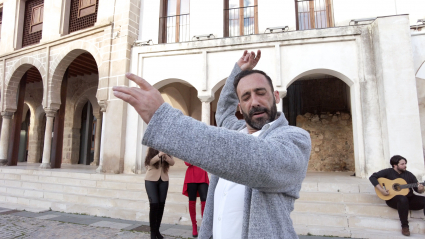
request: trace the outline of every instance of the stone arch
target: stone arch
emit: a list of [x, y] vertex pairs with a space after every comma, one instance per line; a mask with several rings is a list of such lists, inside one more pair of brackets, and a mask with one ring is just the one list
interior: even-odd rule
[[2, 110], [4, 111], [15, 112], [17, 108], [17, 104], [16, 97], [19, 85], [21, 80], [24, 75], [30, 68], [35, 67], [39, 72], [42, 78], [43, 88], [43, 95], [47, 94], [45, 88], [47, 82], [46, 77], [46, 72], [40, 61], [32, 57], [22, 57], [21, 59], [15, 62], [15, 63], [9, 71], [5, 78], [5, 87], [4, 92], [2, 95]]
[[349, 88], [350, 98], [349, 96], [350, 103], [349, 101], [351, 112], [351, 121], [353, 129], [354, 158], [356, 176], [361, 177], [365, 177], [366, 173], [366, 165], [364, 148], [363, 133], [363, 121], [362, 117], [360, 91], [360, 86], [358, 82], [342, 73], [331, 69], [312, 69], [307, 71], [300, 73], [285, 85], [286, 90], [291, 84], [300, 79], [307, 76], [317, 74], [323, 74], [332, 76], [337, 78], [344, 82]]
[[223, 79], [218, 82], [213, 86], [211, 90], [211, 94], [214, 95], [216, 91], [220, 89], [221, 87], [225, 85], [227, 78], [227, 77]]
[[88, 102], [92, 103], [93, 111], [93, 115], [98, 118], [100, 114], [100, 107], [95, 96], [97, 88], [97, 85], [90, 85], [87, 89], [76, 94], [68, 101], [67, 100], [66, 111], [69, 116], [70, 117], [66, 117], [65, 122], [64, 135], [67, 135], [66, 140], [64, 137], [63, 158], [63, 163], [69, 163], [74, 164], [78, 163], [79, 156], [80, 138], [81, 120], [82, 112], [84, 105]]
[[336, 71], [329, 69], [311, 69], [300, 74], [295, 77], [290, 81], [286, 84], [286, 88], [287, 88], [294, 82], [302, 77], [314, 74], [324, 74], [333, 76], [340, 79], [349, 86], [351, 87], [355, 82], [351, 79], [345, 75], [337, 71]]
[[76, 41], [68, 44], [61, 51], [53, 60], [50, 66], [50, 73], [51, 89], [48, 94], [48, 98], [43, 101], [43, 105], [47, 108], [53, 107], [54, 108], [58, 108], [61, 103], [60, 98], [60, 90], [63, 77], [68, 66], [72, 63], [75, 58], [84, 53], [90, 53], [95, 60], [98, 69], [99, 74], [99, 79], [104, 76], [100, 75], [102, 71], [99, 70], [102, 64], [100, 52], [98, 48], [93, 44], [86, 41]]
[[185, 115], [189, 115], [189, 109], [184, 99], [180, 93], [176, 88], [172, 87], [167, 87], [169, 88], [164, 89], [161, 95], [166, 103], [170, 104], [173, 107], [182, 111]]
[[167, 78], [169, 79], [165, 79], [158, 82], [153, 85], [154, 88], [159, 89], [163, 87], [172, 83], [181, 83], [190, 87], [194, 87], [198, 92], [199, 90], [197, 88], [188, 82], [184, 80], [176, 78]]

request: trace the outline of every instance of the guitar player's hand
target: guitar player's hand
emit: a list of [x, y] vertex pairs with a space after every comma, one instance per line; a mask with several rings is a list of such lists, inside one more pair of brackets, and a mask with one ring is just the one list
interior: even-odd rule
[[424, 185], [423, 185], [420, 183], [418, 183], [418, 191], [419, 193], [423, 193], [424, 191]]
[[376, 186], [381, 193], [385, 196], [388, 196], [389, 194], [389, 190], [385, 190], [381, 187], [382, 186], [378, 184], [377, 186]]

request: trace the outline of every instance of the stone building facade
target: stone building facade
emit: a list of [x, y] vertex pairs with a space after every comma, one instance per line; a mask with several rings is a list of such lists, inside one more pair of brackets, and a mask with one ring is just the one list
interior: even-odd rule
[[[181, 110], [183, 105], [195, 105], [200, 113], [191, 116], [208, 124], [214, 124], [214, 110], [219, 92], [234, 64], [244, 50], [262, 50], [262, 59], [257, 67], [271, 76], [276, 90], [280, 93], [283, 102], [278, 108], [293, 118], [291, 125], [299, 125], [310, 131], [314, 144], [310, 166], [311, 171], [354, 171], [357, 177], [366, 177], [376, 171], [389, 166], [389, 160], [392, 155], [399, 154], [408, 158], [410, 170], [419, 178], [425, 175], [424, 164], [424, 121], [422, 101], [424, 63], [425, 59], [423, 25], [421, 21], [425, 16], [421, 11], [425, 6], [423, 1], [395, 1], [391, 4], [387, 1], [345, 1], [341, 0], [325, 1], [189, 1], [178, 1], [177, 10], [173, 2], [145, 0], [142, 5], [138, 43], [132, 50], [132, 72], [145, 78], [161, 92], [168, 103]], [[341, 95], [343, 111], [337, 109], [327, 110], [322, 107], [333, 103], [331, 97], [326, 104], [316, 105], [313, 98], [291, 90], [291, 86], [301, 81], [318, 81], [328, 78], [336, 78], [343, 84], [345, 92]], [[146, 126], [133, 109], [128, 109], [125, 162], [126, 167], [142, 171], [142, 158], [146, 149], [140, 143]], [[197, 92], [197, 98], [187, 102], [183, 93], [179, 96], [166, 89], [175, 85]], [[296, 101], [291, 101], [295, 94], [301, 94], [298, 107], [293, 107]], [[327, 91], [329, 95], [334, 94], [330, 88], [318, 88], [316, 90]], [[326, 136], [330, 137], [333, 141], [326, 141]], [[190, 24], [184, 21], [190, 17]]]
[[[354, 171], [358, 177], [366, 177], [375, 171], [388, 166], [388, 158], [398, 153], [409, 159], [409, 168], [419, 177], [424, 176], [425, 114], [425, 44], [424, 25], [417, 21], [424, 18], [425, 3], [420, 0], [396, 0], [391, 4], [384, 0], [361, 0], [357, 1], [333, 0], [313, 1], [291, 0], [210, 1], [202, 0], [137, 0], [119, 1], [107, 0], [87, 1], [82, 8], [77, 0], [42, 0], [44, 16], [37, 15], [39, 4], [28, 10], [27, 3], [35, 0], [2, 0], [1, 5], [2, 18], [0, 48], [1, 112], [2, 116], [0, 158], [4, 164], [14, 165], [17, 160], [11, 160], [10, 154], [27, 151], [25, 159], [28, 163], [41, 163], [41, 167], [58, 167], [62, 164], [99, 164], [98, 172], [115, 173], [144, 173], [143, 162], [147, 149], [140, 144], [146, 125], [132, 108], [111, 94], [111, 87], [116, 85], [135, 86], [123, 76], [128, 70], [143, 77], [161, 91], [165, 101], [189, 116], [211, 125], [215, 124], [214, 116], [220, 91], [236, 60], [244, 49], [262, 50], [263, 56], [257, 68], [269, 74], [283, 102], [277, 107], [286, 114], [291, 124], [300, 126], [310, 131], [314, 144], [310, 166], [311, 171]], [[341, 86], [338, 97], [331, 97], [333, 90], [325, 87], [319, 91], [327, 92], [322, 104], [317, 105], [304, 88], [291, 90], [299, 81], [318, 82], [330, 78], [337, 79]], [[25, 24], [37, 31], [40, 38], [36, 44], [24, 45], [23, 37], [29, 34]], [[17, 136], [17, 117], [24, 130], [28, 126], [23, 139]], [[93, 24], [88, 26], [81, 22], [80, 14], [88, 14]], [[20, 90], [26, 94], [18, 103]], [[26, 16], [24, 12], [30, 12], [37, 17]], [[325, 108], [335, 103], [338, 107], [329, 109]]]
[[[81, 154], [87, 153], [81, 151], [80, 139], [86, 140], [91, 160], [85, 163], [99, 164], [100, 148], [105, 156], [98, 170], [102, 172], [122, 172], [124, 151], [125, 116], [127, 107], [123, 102], [111, 100], [110, 88], [118, 84], [129, 84], [124, 75], [129, 69], [131, 45], [138, 36], [138, 25], [141, 1], [132, 1], [94, 0], [90, 1], [70, 0], [57, 1], [53, 0], [5, 0], [0, 2], [0, 10], [2, 14], [0, 49], [1, 108], [2, 117], [0, 159], [3, 164], [16, 165], [17, 159], [10, 157], [11, 151], [26, 148], [28, 156], [22, 160], [31, 163], [42, 163], [41, 167], [50, 168], [55, 152], [60, 151], [58, 162], [55, 167], [60, 167], [60, 163], [78, 163]], [[30, 112], [30, 126], [27, 131], [23, 130], [28, 142], [18, 148], [16, 141], [10, 140], [19, 133], [14, 126], [22, 122], [15, 122], [18, 116], [25, 119], [26, 113]], [[91, 119], [87, 129], [82, 130], [82, 119], [87, 116]], [[22, 83], [25, 87], [23, 102], [19, 103], [18, 96]], [[90, 110], [86, 116], [82, 111], [88, 101]], [[87, 132], [90, 128], [88, 140], [81, 136], [81, 132]], [[24, 39], [36, 39], [34, 43], [27, 45]]]

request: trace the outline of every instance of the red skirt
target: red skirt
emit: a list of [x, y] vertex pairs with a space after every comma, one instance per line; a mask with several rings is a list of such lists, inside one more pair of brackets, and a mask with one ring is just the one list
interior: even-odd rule
[[[198, 167], [185, 162], [185, 163], [188, 167], [188, 168], [185, 175], [184, 185], [182, 194], [186, 196], [188, 196], [187, 188], [187, 184], [190, 183], [205, 183], [209, 184], [209, 180], [208, 175], [206, 171]], [[199, 198], [199, 193], [197, 195]]]

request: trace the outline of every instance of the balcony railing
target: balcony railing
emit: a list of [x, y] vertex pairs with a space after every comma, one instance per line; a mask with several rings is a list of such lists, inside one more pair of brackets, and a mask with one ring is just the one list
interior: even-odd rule
[[245, 7], [225, 9], [224, 8], [225, 24], [225, 36], [232, 36], [249, 35], [256, 34], [257, 16], [256, 11], [257, 13], [257, 6], [249, 6]]
[[160, 26], [162, 26], [163, 32], [162, 31], [164, 42], [168, 43], [179, 42], [190, 41], [190, 18], [189, 14], [184, 14], [180, 15], [170, 16], [160, 18]]

